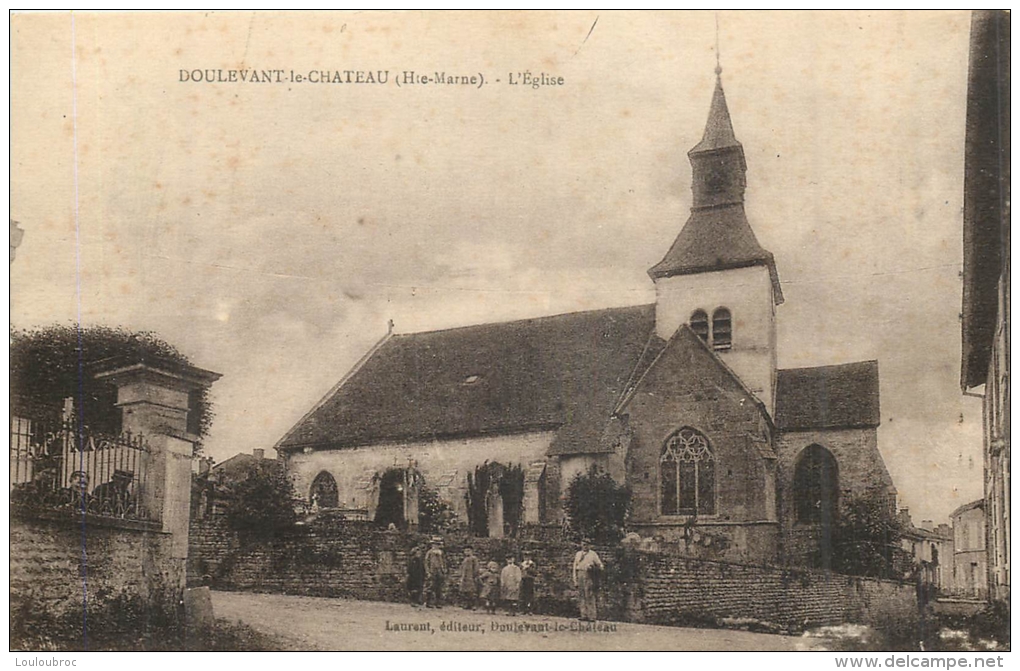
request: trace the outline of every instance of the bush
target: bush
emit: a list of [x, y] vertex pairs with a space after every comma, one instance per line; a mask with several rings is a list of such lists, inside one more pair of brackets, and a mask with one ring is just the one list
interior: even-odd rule
[[[33, 330], [12, 330], [10, 336], [10, 394], [24, 404], [40, 409], [50, 409], [59, 415], [65, 398], [73, 398], [76, 410], [84, 424], [99, 433], [120, 433], [120, 409], [115, 407], [116, 391], [111, 384], [93, 379], [89, 364], [116, 356], [131, 356], [143, 360], [154, 360], [186, 365], [191, 363], [180, 351], [151, 332], [133, 332], [120, 328], [101, 326], [55, 325]], [[213, 417], [206, 388], [190, 398], [189, 430], [200, 436], [206, 436]]]
[[845, 500], [841, 506], [832, 534], [832, 570], [843, 574], [884, 578], [894, 577], [893, 560], [900, 542], [901, 528], [893, 510], [884, 494], [868, 492]]
[[251, 471], [246, 479], [239, 482], [232, 487], [226, 513], [226, 519], [229, 526], [244, 537], [253, 538], [271, 538], [279, 531], [293, 526], [296, 521], [296, 515], [293, 505], [294, 493], [293, 484], [284, 472], [274, 464], [261, 464]]
[[419, 492], [419, 532], [427, 534], [443, 533], [451, 529], [455, 524], [455, 515], [450, 505], [441, 499], [436, 491], [423, 485]]
[[565, 510], [571, 532], [576, 537], [586, 537], [597, 543], [616, 543], [622, 538], [625, 524], [630, 511], [631, 493], [629, 488], [617, 484], [610, 475], [594, 465], [587, 472], [576, 474], [569, 484], [567, 491]]
[[179, 650], [183, 640], [179, 599], [174, 590], [156, 590], [148, 600], [126, 591], [114, 593], [101, 589], [89, 598], [87, 610], [83, 611], [81, 605], [58, 612], [39, 607], [39, 602], [35, 595], [11, 597], [10, 649], [24, 651], [133, 650]]

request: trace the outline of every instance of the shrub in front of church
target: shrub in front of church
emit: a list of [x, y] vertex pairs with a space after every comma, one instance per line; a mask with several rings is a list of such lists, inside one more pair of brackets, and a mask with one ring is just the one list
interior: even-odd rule
[[618, 485], [609, 474], [593, 465], [586, 473], [577, 473], [568, 485], [565, 508], [571, 532], [575, 537], [591, 539], [594, 543], [616, 543], [623, 537], [624, 527], [631, 508], [631, 493], [629, 487]]
[[456, 515], [448, 503], [440, 498], [439, 493], [425, 485], [419, 491], [419, 512], [418, 531], [425, 534], [433, 534], [442, 533], [453, 530], [457, 525]]
[[843, 574], [884, 578], [895, 577], [894, 563], [900, 542], [901, 528], [886, 494], [866, 492], [843, 501], [832, 529], [832, 570]]
[[226, 512], [226, 519], [230, 528], [240, 533], [242, 537], [265, 538], [274, 536], [278, 531], [293, 526], [296, 520], [293, 502], [295, 495], [291, 481], [282, 470], [263, 466], [252, 471], [246, 479], [239, 482], [232, 487]]

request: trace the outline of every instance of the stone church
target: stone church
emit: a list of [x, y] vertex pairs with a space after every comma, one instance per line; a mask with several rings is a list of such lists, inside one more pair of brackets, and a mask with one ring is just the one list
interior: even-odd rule
[[[895, 490], [876, 443], [880, 419], [878, 362], [867, 361], [800, 369], [777, 369], [777, 310], [784, 300], [774, 256], [759, 244], [744, 211], [746, 156], [734, 133], [721, 81], [718, 77], [703, 138], [689, 153], [693, 174], [691, 215], [663, 259], [648, 271], [656, 291], [656, 303], [420, 333], [387, 335], [275, 445], [299, 491], [315, 508], [337, 508], [352, 517], [416, 523], [420, 488], [429, 487], [461, 517], [468, 516], [480, 472], [495, 465], [523, 480], [514, 514], [521, 525], [560, 524], [563, 497], [572, 478], [596, 465], [633, 490], [629, 529], [644, 537], [703, 542], [706, 555], [738, 560], [812, 563], [842, 498], [876, 490], [894, 505]], [[505, 521], [505, 490], [492, 486], [482, 493], [487, 533], [497, 536], [516, 528]]]

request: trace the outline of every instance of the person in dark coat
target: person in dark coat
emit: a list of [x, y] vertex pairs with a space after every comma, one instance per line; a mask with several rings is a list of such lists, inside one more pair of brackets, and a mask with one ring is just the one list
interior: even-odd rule
[[425, 570], [423, 552], [421, 546], [416, 546], [412, 550], [408, 560], [407, 573], [407, 587], [410, 603], [416, 607], [422, 605], [423, 590], [425, 578]]
[[520, 566], [522, 574], [520, 600], [521, 610], [526, 614], [532, 614], [534, 609], [534, 598], [535, 584], [537, 573], [537, 568], [530, 553], [525, 553], [524, 558]]

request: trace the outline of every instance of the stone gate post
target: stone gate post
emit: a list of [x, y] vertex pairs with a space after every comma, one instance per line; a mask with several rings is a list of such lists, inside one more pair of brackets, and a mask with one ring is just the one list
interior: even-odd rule
[[191, 487], [191, 469], [194, 447], [199, 437], [188, 432], [189, 393], [208, 387], [219, 378], [220, 374], [191, 366], [160, 360], [120, 357], [99, 362], [94, 372], [96, 379], [108, 381], [117, 388], [117, 406], [122, 410], [122, 430], [145, 435], [150, 452], [145, 486], [141, 493], [141, 501], [147, 516], [161, 526], [162, 531], [170, 536], [169, 548], [170, 558], [183, 561], [187, 559]]

